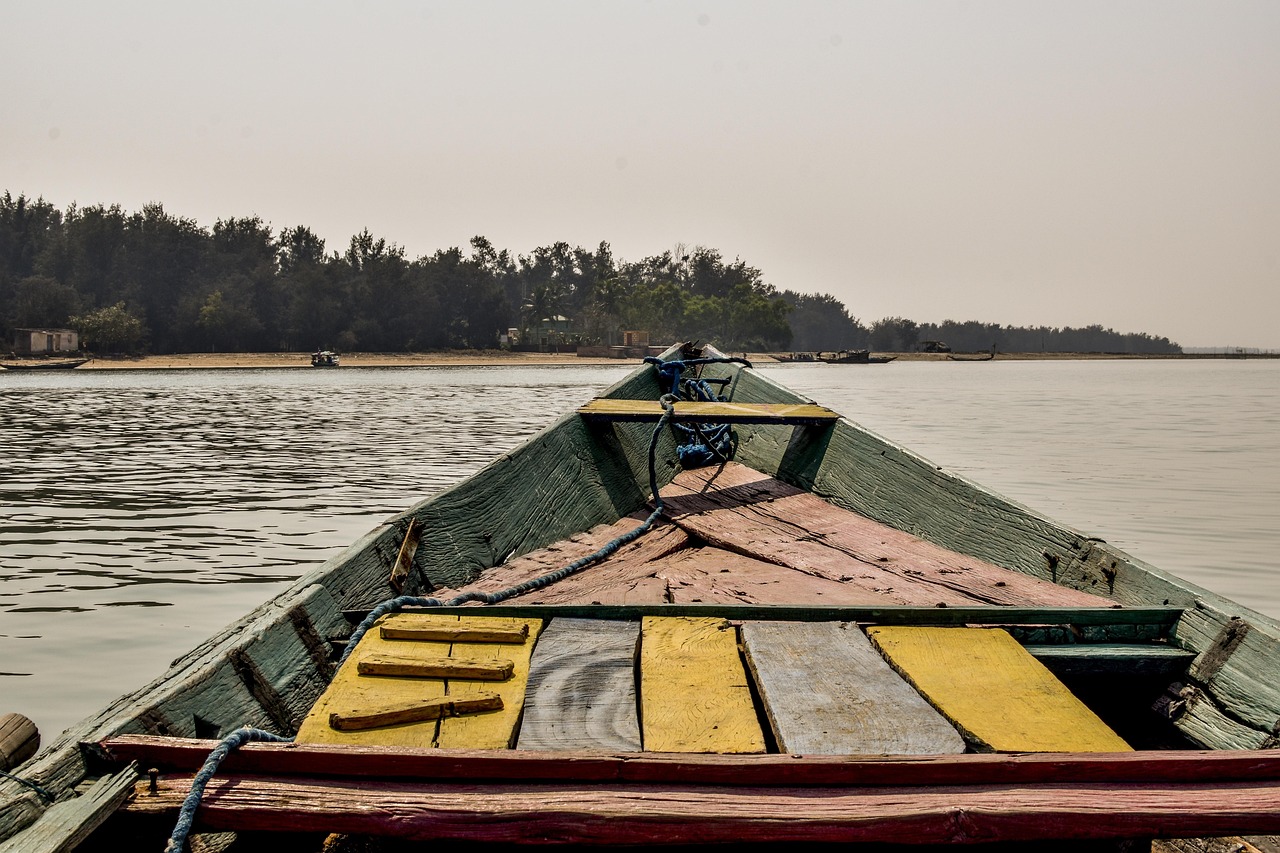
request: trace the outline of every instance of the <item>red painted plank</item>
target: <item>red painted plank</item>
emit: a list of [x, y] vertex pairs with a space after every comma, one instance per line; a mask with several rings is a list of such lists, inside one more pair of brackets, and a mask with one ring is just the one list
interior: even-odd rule
[[[1093, 782], [1266, 781], [1280, 781], [1280, 750], [1151, 751], [1108, 753], [969, 754], [936, 756], [717, 755], [713, 754], [502, 751], [332, 745], [251, 743], [230, 754], [221, 767], [228, 773], [315, 774], [355, 777], [462, 780], [558, 780], [798, 786], [862, 785], [941, 785]], [[101, 744], [115, 760], [180, 772], [197, 771], [218, 741], [124, 734]]]
[[[226, 776], [211, 781], [197, 816], [198, 826], [218, 830], [320, 831], [391, 836], [415, 840], [467, 839], [472, 841], [607, 844], [669, 843], [729, 843], [746, 841], [948, 843], [1280, 833], [1280, 784], [1255, 782], [1124, 785], [1102, 784], [912, 788], [807, 788], [800, 791], [776, 787], [683, 786], [662, 787], [591, 783], [452, 785], [435, 782], [382, 782]], [[191, 780], [163, 779], [156, 794], [147, 796], [145, 780], [126, 811], [170, 814], [180, 806]]]
[[1110, 606], [1115, 602], [1000, 567], [942, 547], [834, 505], [736, 462], [721, 466], [683, 471], [662, 492], [668, 515], [680, 527], [714, 545], [833, 580], [876, 594], [881, 602], [926, 606], [986, 604], [1032, 606]]

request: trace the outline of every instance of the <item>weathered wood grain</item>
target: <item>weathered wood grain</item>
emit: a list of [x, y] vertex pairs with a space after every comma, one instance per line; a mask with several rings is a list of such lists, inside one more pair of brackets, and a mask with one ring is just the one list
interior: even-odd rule
[[640, 621], [614, 621], [559, 618], [551, 621], [541, 634], [530, 664], [524, 712], [517, 743], [519, 750], [566, 750], [591, 749], [641, 751], [635, 676], [640, 630]]
[[370, 706], [356, 710], [334, 712], [329, 715], [329, 724], [332, 729], [344, 732], [367, 730], [408, 723], [414, 723], [479, 712], [501, 710], [503, 706], [502, 697], [495, 693], [475, 693], [467, 696], [454, 698], [445, 696], [425, 700], [419, 699], [398, 704], [394, 703]]
[[937, 754], [965, 752], [965, 744], [958, 732], [888, 665], [854, 623], [746, 622], [740, 627], [744, 651], [779, 749], [783, 752], [807, 754]]
[[[836, 421], [839, 416], [828, 408], [808, 403], [757, 403], [676, 401], [672, 408], [671, 422], [711, 424], [729, 423], [750, 424], [816, 424]], [[658, 400], [633, 400], [597, 398], [579, 408], [578, 413], [585, 418], [609, 421], [637, 421], [656, 422], [663, 416], [664, 409]]]
[[[374, 744], [413, 746], [463, 745], [481, 748], [504, 748], [510, 744], [521, 711], [532, 643], [453, 643], [411, 640], [385, 640], [376, 629], [366, 633], [325, 693], [318, 699], [299, 728], [297, 738], [300, 742]], [[513, 662], [515, 674], [503, 683], [465, 678], [432, 678], [359, 675], [359, 664], [367, 657], [388, 656], [433, 659], [443, 656], [474, 660], [507, 660]], [[416, 703], [425, 706], [462, 701], [492, 692], [500, 697], [501, 708], [460, 717], [444, 717], [424, 711], [420, 719], [370, 729], [338, 730], [331, 725], [331, 717], [356, 718], [370, 709], [405, 708]], [[381, 622], [401, 626], [446, 626], [464, 623], [469, 627], [514, 630], [527, 623], [527, 636], [535, 638], [542, 622], [476, 615], [399, 613], [387, 615]]]
[[[505, 659], [477, 660], [443, 655], [436, 657], [382, 654], [366, 654], [357, 664], [358, 675], [373, 676], [379, 675], [405, 677], [460, 678], [491, 681], [505, 680], [513, 676], [514, 662]], [[493, 641], [487, 638], [483, 642]], [[521, 643], [525, 638], [519, 637]]]
[[135, 763], [116, 773], [102, 778], [90, 787], [88, 791], [76, 797], [55, 803], [19, 838], [13, 838], [0, 843], [0, 853], [70, 853], [121, 806], [132, 793], [139, 774]]
[[1129, 749], [1128, 745], [1004, 631], [996, 629], [892, 627], [869, 627], [868, 634], [889, 660], [943, 715], [953, 722], [976, 748], [997, 751], [1048, 751], [1111, 752]]
[[[198, 815], [201, 826], [213, 829], [337, 832], [382, 835], [436, 842], [452, 839], [516, 843], [639, 844], [777, 842], [852, 842], [920, 843], [1029, 842], [1045, 839], [1149, 838], [1154, 835], [1221, 835], [1280, 831], [1280, 786], [1268, 783], [1095, 784], [913, 788], [808, 788], [800, 792], [780, 787], [648, 786], [591, 783], [460, 785], [404, 782], [369, 785], [341, 780], [297, 780], [242, 776], [213, 778]], [[185, 779], [165, 780], [156, 798], [134, 798], [130, 811], [168, 814], [179, 806], [190, 782]]]
[[[501, 779], [526, 782], [560, 780], [698, 784], [703, 785], [808, 787], [874, 785], [927, 786], [1109, 782], [1139, 783], [1176, 782], [1280, 781], [1280, 750], [1159, 750], [1106, 753], [971, 753], [927, 756], [907, 755], [873, 756], [777, 754], [610, 753], [598, 750], [571, 751], [473, 750], [340, 745], [250, 743], [229, 755], [220, 768], [229, 773], [268, 775], [328, 775], [357, 778], [471, 781]], [[159, 768], [168, 774], [198, 771], [217, 741], [126, 735], [103, 742], [102, 747], [114, 760]]]
[[667, 600], [673, 603], [799, 604], [805, 602], [828, 604], [875, 604], [884, 602], [883, 596], [868, 590], [720, 548], [707, 546], [684, 549], [650, 564], [655, 576], [665, 583]]
[[752, 753], [766, 750], [738, 649], [735, 629], [726, 620], [673, 617], [645, 617], [642, 623], [641, 646], [641, 715], [643, 744], [646, 751]]
[[1211, 694], [1218, 705], [1231, 716], [1262, 731], [1272, 732], [1280, 721], [1280, 639], [1270, 631], [1266, 622], [1238, 617], [1206, 601], [1200, 600], [1186, 610], [1174, 629], [1173, 642], [1199, 653], [1188, 673], [1192, 681]]
[[984, 603], [1014, 605], [1095, 606], [1106, 603], [1104, 599], [1062, 587], [955, 552], [839, 507], [740, 464], [729, 463], [719, 466], [682, 472], [662, 491], [669, 515], [677, 525], [719, 546], [876, 592], [887, 602], [919, 605]]
[[40, 734], [34, 722], [21, 714], [13, 713], [0, 714], [0, 771], [8, 771], [18, 766], [37, 752], [40, 741]]
[[388, 640], [415, 640], [445, 642], [482, 642], [523, 643], [528, 639], [528, 625], [523, 623], [513, 629], [501, 629], [484, 626], [478, 627], [465, 626], [460, 623], [456, 625], [405, 624], [392, 621], [379, 625], [379, 633], [382, 638]]
[[[577, 602], [623, 603], [660, 602], [665, 600], [665, 585], [654, 579], [651, 562], [688, 546], [689, 536], [674, 525], [660, 520], [648, 533], [621, 548], [604, 560], [543, 589], [531, 591], [508, 600], [529, 604]], [[471, 591], [492, 593], [557, 570], [595, 552], [617, 537], [638, 527], [646, 513], [606, 525], [599, 525], [584, 533], [515, 559], [504, 565], [483, 573], [475, 582], [459, 589], [438, 590], [435, 594], [439, 598]]]

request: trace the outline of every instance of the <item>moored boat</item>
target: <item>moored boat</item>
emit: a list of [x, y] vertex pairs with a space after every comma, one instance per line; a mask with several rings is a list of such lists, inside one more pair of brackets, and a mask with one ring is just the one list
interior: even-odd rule
[[34, 358], [15, 361], [0, 362], [0, 368], [8, 370], [39, 370], [62, 369], [74, 369], [88, 362], [88, 358], [70, 359], [50, 359]]
[[[310, 831], [512, 843], [883, 842], [904, 844], [1100, 840], [1276, 831], [1280, 753], [1275, 752], [1277, 624], [944, 471], [717, 353], [672, 350], [464, 482], [409, 509], [181, 659], [166, 674], [88, 719], [27, 762], [0, 783], [0, 832], [21, 845], [43, 826], [71, 824], [98, 842], [174, 826], [198, 768], [218, 740], [249, 726], [293, 742], [244, 744], [217, 769], [192, 815], [194, 831], [234, 830], [248, 841], [285, 833], [293, 846]], [[659, 401], [675, 389], [694, 400]]]

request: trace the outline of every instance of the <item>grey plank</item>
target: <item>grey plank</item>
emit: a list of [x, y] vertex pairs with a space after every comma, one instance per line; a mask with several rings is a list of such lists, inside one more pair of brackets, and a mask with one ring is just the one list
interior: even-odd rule
[[0, 843], [0, 853], [70, 853], [121, 806], [134, 791], [135, 783], [139, 776], [137, 767], [134, 763], [114, 775], [101, 778], [83, 795], [60, 801], [50, 806], [37, 821], [23, 832]]
[[635, 668], [640, 622], [567, 619], [555, 619], [541, 634], [531, 660], [524, 714], [517, 745], [518, 749], [561, 750], [596, 748], [627, 751], [641, 751], [641, 742], [635, 688]]
[[856, 624], [836, 622], [819, 623], [745, 622], [742, 626], [742, 639], [747, 659], [780, 751], [801, 754], [940, 754], [965, 752], [965, 745], [959, 733], [886, 663]]

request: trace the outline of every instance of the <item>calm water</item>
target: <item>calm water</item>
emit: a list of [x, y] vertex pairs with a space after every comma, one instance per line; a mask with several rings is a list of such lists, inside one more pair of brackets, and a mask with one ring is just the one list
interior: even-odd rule
[[[621, 367], [444, 368], [0, 373], [0, 712], [20, 711], [35, 719], [47, 739], [129, 688], [156, 676], [177, 656], [345, 546], [386, 517], [472, 472], [628, 372]], [[766, 374], [931, 460], [1169, 571], [1280, 617], [1280, 528], [1280, 361], [1088, 361], [764, 366]]]

